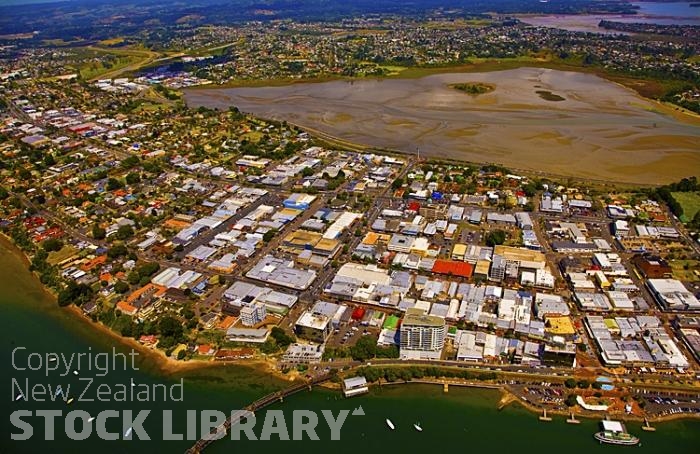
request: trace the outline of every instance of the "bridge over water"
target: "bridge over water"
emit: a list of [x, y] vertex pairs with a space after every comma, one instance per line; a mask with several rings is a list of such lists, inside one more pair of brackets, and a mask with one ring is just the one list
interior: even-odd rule
[[221, 432], [228, 433], [232, 425], [237, 422], [249, 412], [254, 412], [282, 400], [286, 397], [297, 393], [305, 389], [310, 389], [315, 385], [325, 382], [331, 378], [331, 374], [326, 374], [314, 378], [308, 381], [296, 384], [288, 388], [274, 392], [262, 397], [238, 412], [234, 413], [219, 426], [215, 428], [208, 434], [204, 436], [185, 452], [188, 454], [197, 454], [204, 450], [205, 448], [218, 439], [222, 438]]

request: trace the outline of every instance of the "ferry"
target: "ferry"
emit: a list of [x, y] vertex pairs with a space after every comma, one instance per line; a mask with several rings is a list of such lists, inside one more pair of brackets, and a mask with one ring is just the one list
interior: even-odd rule
[[414, 427], [416, 431], [421, 432], [423, 431], [422, 426], [421, 428], [420, 423], [416, 423], [412, 426]]
[[626, 432], [624, 424], [618, 421], [604, 420], [600, 422], [603, 430], [594, 434], [594, 437], [602, 444], [604, 443], [609, 444], [633, 446], [639, 444], [640, 439]]
[[395, 430], [395, 427], [393, 423], [390, 419], [386, 419], [386, 423], [388, 427], [392, 430]]

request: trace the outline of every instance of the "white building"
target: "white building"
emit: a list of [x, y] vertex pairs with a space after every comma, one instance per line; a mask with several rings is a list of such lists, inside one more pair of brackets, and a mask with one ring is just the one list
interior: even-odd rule
[[444, 318], [435, 316], [427, 315], [422, 310], [413, 308], [408, 308], [400, 330], [400, 355], [402, 359], [428, 359], [432, 360], [439, 359], [444, 345], [445, 333], [446, 331]]
[[261, 322], [265, 319], [266, 315], [266, 308], [264, 304], [260, 303], [255, 303], [250, 305], [243, 307], [240, 312], [240, 319], [243, 325], [248, 326], [253, 326]]

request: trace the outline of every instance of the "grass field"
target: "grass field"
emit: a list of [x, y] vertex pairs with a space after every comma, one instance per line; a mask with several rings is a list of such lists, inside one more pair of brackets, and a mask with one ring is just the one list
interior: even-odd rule
[[693, 219], [695, 215], [700, 209], [700, 192], [673, 192], [672, 195], [675, 200], [680, 204], [683, 209], [683, 215], [680, 219], [684, 222], [687, 222]]
[[673, 278], [678, 280], [685, 281], [694, 281], [698, 280], [698, 276], [695, 273], [696, 270], [700, 269], [700, 262], [696, 260], [670, 260], [670, 265], [673, 271]]
[[65, 260], [76, 254], [78, 251], [74, 246], [65, 245], [61, 250], [49, 253], [47, 260], [48, 263], [52, 265], [56, 265]]

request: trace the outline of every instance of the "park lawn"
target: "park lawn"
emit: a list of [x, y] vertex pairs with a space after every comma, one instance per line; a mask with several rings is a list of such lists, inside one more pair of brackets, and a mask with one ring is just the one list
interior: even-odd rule
[[258, 131], [252, 131], [250, 132], [246, 133], [241, 136], [241, 140], [246, 139], [250, 142], [255, 143], [259, 142], [262, 138], [264, 134]]
[[[700, 269], [700, 261], [694, 260], [671, 260], [670, 265], [673, 271], [673, 278], [682, 281], [694, 281], [699, 278], [695, 275], [695, 271]], [[686, 265], [688, 269], [685, 269]]]
[[78, 249], [70, 245], [65, 245], [62, 249], [58, 251], [50, 252], [48, 256], [47, 261], [50, 265], [56, 265], [78, 253]]
[[695, 215], [700, 209], [700, 192], [675, 192], [671, 193], [673, 197], [681, 206], [683, 210], [683, 215], [680, 219], [684, 222], [688, 222], [693, 219]]

